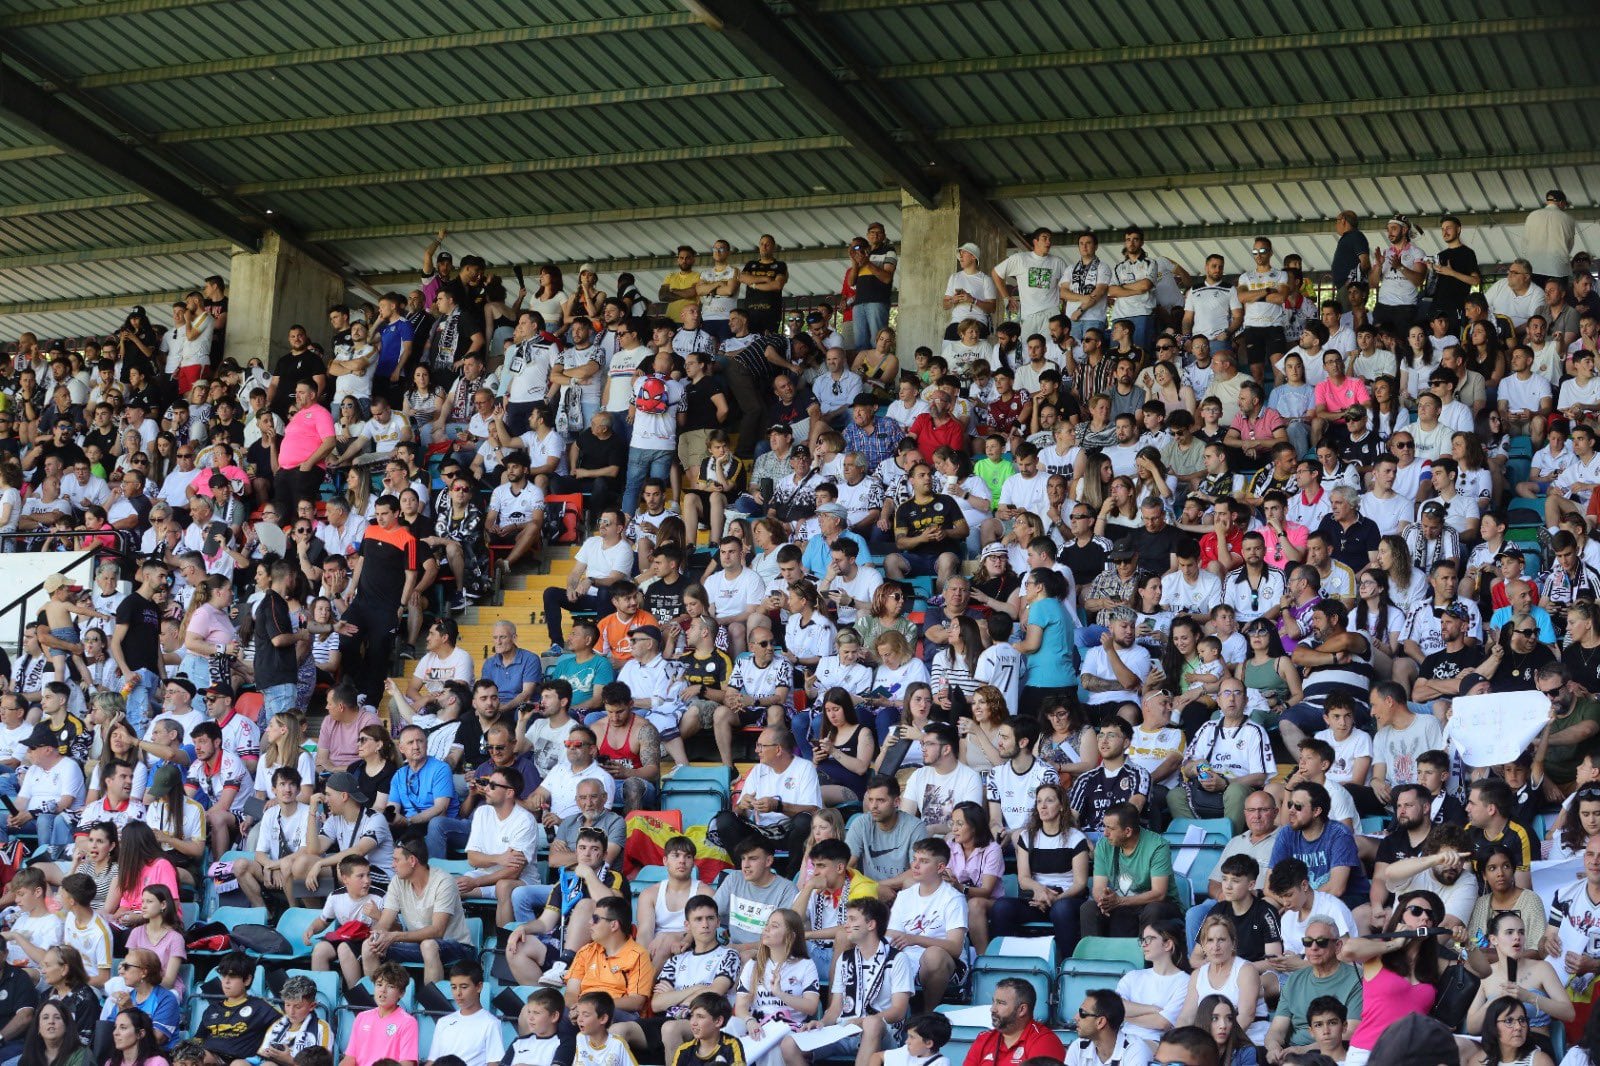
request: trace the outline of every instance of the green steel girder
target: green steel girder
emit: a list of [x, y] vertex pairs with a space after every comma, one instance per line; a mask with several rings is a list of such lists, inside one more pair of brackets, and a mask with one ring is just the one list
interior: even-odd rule
[[211, 5], [227, 0], [105, 0], [101, 2], [44, 10], [13, 13], [0, 18], [0, 28], [11, 29], [99, 20], [107, 18]]
[[640, 32], [697, 25], [699, 21], [693, 14], [676, 12], [608, 19], [545, 24], [386, 41], [376, 41], [190, 63], [165, 65], [87, 75], [72, 82], [76, 89], [92, 89], [364, 59], [460, 49], [479, 49], [497, 46], [629, 32]]
[[230, 191], [237, 196], [329, 189], [358, 188], [376, 185], [460, 180], [486, 177], [523, 175], [596, 168], [673, 163], [734, 156], [749, 156], [848, 148], [851, 143], [841, 135], [824, 136], [664, 149], [645, 150], [438, 167], [327, 176], [247, 183], [233, 187]]
[[0, 270], [16, 269], [145, 258], [153, 258], [202, 252], [231, 250], [237, 242], [229, 240], [202, 240], [126, 246], [67, 249], [0, 257]]
[[376, 127], [399, 124], [457, 120], [624, 104], [675, 100], [692, 97], [765, 91], [783, 87], [776, 78], [762, 76], [670, 85], [608, 90], [529, 98], [473, 102], [452, 105], [321, 116], [174, 130], [155, 135], [155, 142], [161, 145], [204, 141]]
[[153, 202], [150, 196], [140, 193], [127, 193], [0, 206], [0, 219], [33, 217], [44, 215], [145, 205]]
[[0, 316], [56, 313], [138, 306], [150, 307], [167, 305], [182, 298], [187, 290], [86, 297], [4, 303], [0, 303]]
[[862, 205], [900, 205], [901, 197], [899, 190], [872, 190], [863, 192], [786, 197], [730, 202], [706, 202], [532, 215], [416, 221], [370, 226], [347, 227], [308, 232], [305, 239], [320, 242], [337, 242], [412, 236], [434, 232], [445, 223], [453, 233], [480, 232], [572, 225], [587, 225], [640, 221], [655, 221], [716, 215], [730, 215]]
[[1425, 42], [1522, 34], [1547, 34], [1600, 27], [1600, 15], [1585, 14], [1472, 21], [1444, 21], [1422, 25], [1330, 31], [1263, 37], [1140, 45], [889, 65], [876, 70], [876, 77], [885, 80], [993, 73], [1014, 73], [1032, 70], [1149, 61], [1193, 59], [1290, 51], [1315, 51], [1339, 47]]

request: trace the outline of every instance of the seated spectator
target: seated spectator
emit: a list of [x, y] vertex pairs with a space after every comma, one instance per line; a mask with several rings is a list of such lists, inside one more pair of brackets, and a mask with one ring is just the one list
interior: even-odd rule
[[725, 1025], [731, 1013], [726, 997], [738, 979], [742, 961], [737, 951], [720, 943], [718, 938], [719, 920], [716, 902], [709, 894], [694, 896], [685, 906], [686, 941], [682, 950], [670, 956], [658, 969], [651, 1004], [652, 1019], [659, 1019], [662, 1046], [670, 1050], [692, 1038], [701, 1039], [695, 1032], [696, 1015], [705, 1004], [703, 997], [712, 996], [722, 1001], [721, 1023]]
[[793, 907], [799, 891], [794, 882], [773, 872], [774, 847], [763, 837], [753, 834], [743, 839], [732, 852], [739, 868], [729, 873], [718, 887], [715, 896], [719, 913], [728, 934], [728, 942], [745, 957], [756, 951], [769, 917], [774, 911]]
[[1313, 890], [1310, 883], [1310, 873], [1305, 863], [1296, 858], [1285, 858], [1272, 865], [1268, 881], [1267, 896], [1279, 909], [1279, 927], [1285, 945], [1295, 944], [1304, 934], [1304, 930], [1314, 914], [1330, 917], [1343, 937], [1357, 936], [1360, 928], [1349, 908], [1335, 896]]
[[337, 1066], [373, 1066], [381, 1060], [391, 1060], [404, 1064], [421, 1062], [417, 1019], [400, 1006], [400, 1000], [410, 982], [410, 977], [398, 962], [385, 962], [373, 972], [375, 1006], [359, 1013], [353, 1022], [351, 1038]]
[[1120, 804], [1130, 804], [1142, 812], [1147, 807], [1151, 783], [1147, 772], [1127, 758], [1127, 750], [1133, 736], [1133, 726], [1119, 716], [1110, 716], [1096, 730], [1100, 764], [1079, 776], [1073, 783], [1069, 803], [1077, 824], [1086, 832], [1101, 832], [1106, 811]]
[[1064, 1063], [1067, 1051], [1056, 1033], [1035, 1017], [1038, 1007], [1037, 993], [1033, 984], [1020, 978], [1008, 977], [1000, 980], [996, 985], [990, 1010], [993, 1028], [981, 1033], [974, 1042], [965, 1060], [966, 1066], [999, 1066], [1004, 1062], [1026, 1062], [1038, 1059]]
[[901, 800], [901, 811], [921, 819], [927, 833], [937, 836], [948, 834], [950, 817], [956, 805], [965, 802], [982, 803], [983, 787], [981, 775], [958, 759], [959, 735], [954, 726], [944, 722], [929, 722], [924, 728], [921, 739], [922, 766], [912, 773]]
[[[548, 973], [552, 981], [560, 979], [574, 953], [589, 943], [593, 933], [592, 915], [600, 901], [617, 897], [623, 887], [621, 873], [605, 862], [606, 838], [597, 828], [580, 829], [575, 846], [575, 862], [562, 869], [540, 915], [515, 928], [507, 940], [506, 961], [520, 984], [536, 984]], [[523, 887], [518, 893], [534, 894], [530, 887]]]
[[241, 952], [236, 952], [222, 958], [217, 967], [223, 998], [207, 1003], [196, 1034], [211, 1060], [229, 1066], [244, 1066], [261, 1046], [268, 1032], [282, 1016], [270, 1003], [249, 994], [248, 989], [256, 971], [256, 963]]
[[1088, 991], [1077, 1010], [1078, 1039], [1067, 1050], [1064, 1066], [1093, 1066], [1113, 1062], [1130, 1064], [1148, 1061], [1148, 1047], [1140, 1037], [1125, 1026], [1125, 1004], [1118, 993], [1108, 988]]
[[913, 845], [927, 834], [920, 819], [901, 811], [901, 788], [896, 777], [876, 773], [868, 782], [863, 799], [865, 817], [852, 819], [846, 830], [846, 842], [851, 852], [851, 864], [878, 885], [878, 898], [887, 903], [909, 883]]
[[453, 874], [430, 866], [426, 845], [418, 840], [398, 844], [394, 852], [394, 880], [386, 886], [383, 911], [362, 946], [361, 957], [366, 976], [375, 978], [386, 965], [421, 962], [425, 981], [443, 981], [446, 965], [472, 957], [474, 950], [465, 922], [460, 893]]
[[797, 869], [811, 825], [811, 815], [822, 807], [819, 782], [814, 764], [798, 758], [792, 733], [784, 726], [770, 726], [763, 730], [756, 744], [758, 764], [747, 776], [731, 810], [719, 813], [714, 820], [714, 829], [723, 847], [737, 853], [741, 841], [756, 836], [770, 842], [783, 841], [789, 854], [788, 872], [792, 875]]
[[1233, 1009], [1237, 1025], [1245, 1027], [1251, 1042], [1264, 1041], [1268, 1028], [1268, 1008], [1255, 967], [1237, 954], [1238, 938], [1232, 920], [1213, 911], [1202, 924], [1198, 949], [1202, 960], [1194, 970], [1180, 1020], [1216, 1031], [1214, 1012], [1218, 999]]

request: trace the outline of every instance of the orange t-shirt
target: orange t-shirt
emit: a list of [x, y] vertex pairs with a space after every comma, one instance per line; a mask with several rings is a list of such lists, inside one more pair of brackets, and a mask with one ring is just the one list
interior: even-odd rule
[[600, 636], [599, 653], [608, 656], [613, 666], [619, 670], [624, 663], [632, 659], [632, 655], [628, 635], [633, 628], [643, 625], [658, 625], [656, 619], [647, 611], [640, 609], [631, 618], [624, 620], [615, 612], [599, 620], [597, 624]]

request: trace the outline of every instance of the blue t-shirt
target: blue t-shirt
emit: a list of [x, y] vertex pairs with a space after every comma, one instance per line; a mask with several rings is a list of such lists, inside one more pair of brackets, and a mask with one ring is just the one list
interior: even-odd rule
[[404, 317], [381, 326], [378, 332], [379, 340], [379, 354], [374, 376], [387, 381], [397, 365], [405, 342], [414, 340], [414, 329]]
[[573, 654], [568, 653], [561, 656], [550, 669], [549, 677], [567, 680], [573, 689], [572, 706], [577, 707], [599, 693], [601, 688], [615, 679], [615, 672], [606, 656], [596, 654], [587, 662], [580, 665]]
[[508, 703], [517, 697], [525, 685], [531, 682], [536, 686], [542, 677], [542, 666], [540, 658], [527, 649], [519, 648], [510, 665], [505, 665], [499, 654], [492, 654], [485, 660], [479, 675], [496, 683], [502, 705]]
[[1026, 624], [1040, 627], [1043, 632], [1040, 648], [1027, 656], [1026, 686], [1032, 688], [1045, 688], [1075, 686], [1079, 682], [1074, 643], [1075, 626], [1071, 616], [1060, 601], [1048, 596], [1032, 603], [1027, 609]]
[[430, 809], [439, 797], [447, 796], [451, 799], [445, 815], [455, 817], [459, 810], [459, 801], [456, 796], [452, 773], [448, 764], [430, 755], [418, 771], [413, 772], [409, 763], [404, 763], [396, 770], [389, 787], [389, 798], [406, 816], [417, 814]]
[[1343, 866], [1352, 868], [1343, 896], [1347, 898], [1356, 895], [1365, 900], [1371, 885], [1359, 857], [1353, 834], [1341, 823], [1329, 819], [1321, 836], [1315, 841], [1307, 842], [1300, 832], [1288, 826], [1280, 828], [1274, 841], [1270, 864], [1274, 866], [1285, 858], [1296, 858], [1305, 863], [1309, 871], [1311, 887], [1321, 891], [1335, 868]]

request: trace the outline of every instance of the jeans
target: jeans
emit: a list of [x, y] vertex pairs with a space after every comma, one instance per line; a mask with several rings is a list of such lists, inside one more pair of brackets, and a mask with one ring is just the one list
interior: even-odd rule
[[644, 480], [653, 476], [666, 482], [670, 477], [674, 451], [666, 449], [651, 449], [629, 448], [625, 487], [621, 507], [625, 514], [633, 514], [641, 494]]
[[513, 890], [512, 903], [515, 923], [522, 923], [533, 919], [545, 907], [554, 888], [551, 884], [541, 885], [522, 885]]
[[1107, 330], [1107, 321], [1103, 318], [1093, 319], [1087, 318], [1071, 321], [1071, 334], [1076, 341], [1082, 342], [1086, 333], [1090, 329], [1099, 329], [1104, 336]]
[[770, 393], [770, 379], [763, 375], [759, 380], [741, 361], [735, 360], [729, 364], [725, 378], [734, 402], [733, 407], [738, 414], [735, 456], [742, 459], [754, 458], [756, 444], [765, 442], [764, 426], [768, 404], [766, 393]]
[[1069, 958], [1080, 937], [1080, 911], [1084, 900], [1076, 897], [1064, 897], [1058, 900], [1043, 914], [1032, 906], [1031, 902], [1020, 897], [1007, 896], [994, 900], [990, 918], [992, 935], [997, 936], [1026, 936], [1025, 926], [1030, 922], [1046, 918], [1053, 927], [1060, 958]]
[[1131, 329], [1133, 345], [1148, 353], [1153, 339], [1155, 323], [1155, 315], [1149, 314], [1129, 317], [1125, 319]]
[[142, 733], [151, 703], [156, 696], [161, 680], [154, 672], [142, 668], [135, 671], [136, 682], [127, 694], [125, 710], [128, 721], [135, 730]]
[[430, 857], [441, 859], [447, 858], [449, 846], [453, 844], [464, 847], [470, 834], [471, 820], [466, 818], [456, 818], [440, 815], [429, 820], [425, 840]]
[[1207, 899], [1202, 901], [1197, 899], [1195, 906], [1186, 912], [1185, 920], [1186, 943], [1188, 948], [1192, 948], [1197, 942], [1200, 929], [1206, 917], [1216, 905], [1216, 901]]
[[852, 322], [854, 329], [854, 340], [856, 349], [873, 348], [878, 333], [888, 325], [889, 307], [888, 303], [856, 303], [853, 308]]
[[553, 645], [561, 645], [563, 640], [561, 621], [561, 611], [586, 610], [595, 612], [597, 616], [602, 617], [611, 612], [609, 587], [597, 587], [589, 593], [574, 599], [568, 597], [565, 588], [551, 587], [544, 590], [544, 609], [549, 637]]
[[[52, 811], [34, 812], [34, 817], [17, 830], [24, 833], [31, 828], [36, 829], [38, 844], [64, 847], [72, 844], [72, 832], [76, 820], [69, 814], [58, 814]], [[11, 838], [10, 830], [0, 822], [0, 842], [8, 842]]]
[[1295, 447], [1297, 456], [1304, 457], [1310, 453], [1311, 445], [1309, 427], [1307, 423], [1300, 421], [1290, 422], [1285, 428], [1290, 441]]
[[263, 701], [260, 725], [263, 729], [276, 714], [296, 709], [297, 705], [297, 685], [293, 682], [271, 686], [261, 690]]

